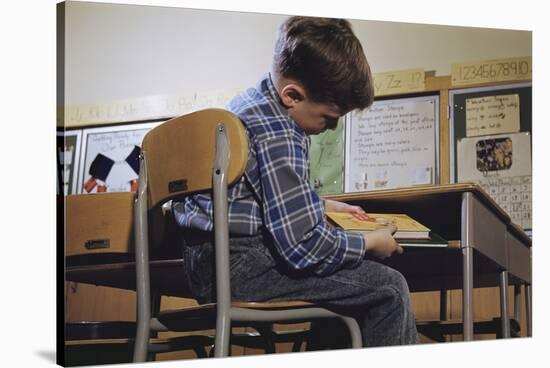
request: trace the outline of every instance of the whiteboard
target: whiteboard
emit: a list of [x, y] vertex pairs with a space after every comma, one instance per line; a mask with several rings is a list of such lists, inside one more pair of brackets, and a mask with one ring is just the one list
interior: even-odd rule
[[439, 151], [439, 96], [421, 96], [423, 97], [406, 98], [377, 101], [368, 110], [350, 112], [348, 118], [349, 124], [346, 124], [345, 191], [352, 192], [387, 189], [437, 183], [439, 179], [439, 165], [438, 161]]
[[101, 191], [112, 192], [122, 192], [133, 191], [136, 187], [138, 175], [136, 160], [130, 160], [140, 149], [143, 138], [148, 131], [162, 123], [162, 122], [132, 124], [98, 128], [84, 129], [82, 135], [82, 151], [77, 192], [83, 194]]

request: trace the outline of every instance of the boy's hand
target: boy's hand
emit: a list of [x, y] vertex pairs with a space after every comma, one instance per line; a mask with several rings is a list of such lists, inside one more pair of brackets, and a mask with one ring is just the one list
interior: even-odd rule
[[393, 225], [383, 228], [367, 233], [363, 234], [366, 244], [366, 251], [370, 253], [379, 258], [383, 259], [389, 257], [395, 253], [399, 254], [403, 253], [403, 249], [395, 240], [392, 235], [396, 232], [397, 228]]
[[[389, 257], [394, 253], [403, 254], [403, 248], [397, 244], [392, 235], [397, 231], [397, 227], [394, 225], [389, 225], [386, 227], [370, 232], [363, 235], [366, 242], [366, 251], [371, 253], [375, 256], [382, 259]], [[345, 212], [352, 213], [363, 214], [366, 212], [360, 207], [341, 202], [327, 199], [325, 202], [325, 211], [332, 212]]]
[[344, 212], [351, 213], [364, 214], [365, 212], [361, 207], [357, 206], [350, 205], [346, 203], [341, 202], [327, 199], [326, 201], [325, 199], [325, 211], [328, 212]]

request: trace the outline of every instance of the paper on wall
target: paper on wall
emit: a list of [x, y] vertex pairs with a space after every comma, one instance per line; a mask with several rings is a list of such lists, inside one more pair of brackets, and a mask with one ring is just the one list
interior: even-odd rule
[[466, 99], [466, 136], [468, 137], [495, 134], [519, 132], [520, 128], [520, 102], [518, 93], [510, 95], [504, 95], [488, 96]]
[[532, 179], [531, 156], [531, 145], [529, 133], [513, 133], [480, 137], [464, 138], [459, 140], [457, 148], [457, 174], [458, 182], [472, 182], [480, 185], [510, 216], [513, 222], [525, 228], [531, 228], [532, 202]]

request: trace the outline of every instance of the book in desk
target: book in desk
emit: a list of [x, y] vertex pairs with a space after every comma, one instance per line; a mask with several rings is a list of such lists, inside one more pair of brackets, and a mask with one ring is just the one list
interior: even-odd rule
[[392, 225], [396, 226], [398, 231], [393, 235], [401, 246], [424, 247], [428, 246], [433, 247], [446, 247], [447, 243], [445, 240], [425, 226], [405, 214], [381, 214], [377, 213], [365, 214], [338, 212], [326, 212], [325, 214], [330, 223], [349, 231], [366, 232], [372, 231]]

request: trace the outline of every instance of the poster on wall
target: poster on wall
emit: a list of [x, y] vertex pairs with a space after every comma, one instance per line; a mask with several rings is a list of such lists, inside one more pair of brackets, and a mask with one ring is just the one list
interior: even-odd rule
[[78, 193], [117, 192], [137, 191], [137, 181], [139, 174], [139, 155], [141, 151], [141, 145], [143, 138], [148, 131], [162, 122], [147, 123], [133, 124], [87, 129], [83, 130], [82, 139], [84, 145], [80, 165], [80, 173], [78, 183]]
[[505, 95], [485, 96], [466, 99], [466, 134], [468, 137], [494, 134], [520, 132], [520, 99], [518, 94], [511, 95]]
[[521, 226], [525, 229], [532, 229], [532, 179], [530, 134], [526, 132], [521, 133], [503, 134], [479, 137], [463, 138], [459, 140], [457, 148], [457, 168], [458, 182], [471, 182], [479, 184], [510, 216], [513, 222]]
[[77, 193], [77, 181], [81, 144], [82, 130], [57, 131], [56, 146], [57, 178], [57, 194], [69, 195]]
[[439, 96], [426, 96], [412, 98], [375, 101], [372, 107], [365, 111], [355, 111], [349, 114], [349, 123], [346, 131], [345, 192], [353, 192], [408, 187], [416, 185], [433, 184], [438, 182], [438, 126]]
[[309, 155], [310, 183], [319, 194], [340, 193], [343, 191], [344, 152], [344, 142], [345, 138], [344, 131], [344, 119], [340, 118], [335, 130], [328, 130], [320, 134], [309, 136], [310, 140]]

